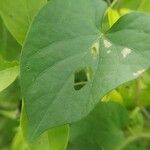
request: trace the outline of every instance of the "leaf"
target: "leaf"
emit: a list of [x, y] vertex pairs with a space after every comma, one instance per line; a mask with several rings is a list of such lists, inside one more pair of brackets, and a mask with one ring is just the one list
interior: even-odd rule
[[18, 102], [20, 102], [21, 98], [21, 94], [19, 82], [18, 80], [15, 80], [12, 84], [2, 91], [0, 93], [0, 106], [4, 108], [10, 108], [10, 109], [15, 111], [18, 106]]
[[6, 60], [10, 61], [17, 60], [19, 59], [21, 47], [12, 36], [8, 31], [5, 26], [2, 20], [1, 19], [0, 17], [0, 55]]
[[44, 148], [44, 150], [50, 150], [49, 140], [48, 137], [47, 132], [45, 133], [36, 140], [35, 139], [34, 143], [30, 144], [26, 142], [28, 141], [25, 140], [21, 129], [19, 128], [14, 138], [12, 144], [12, 148], [10, 149], [15, 150], [40, 150]]
[[102, 102], [104, 103], [99, 103], [96, 107], [87, 117], [80, 121], [72, 125], [71, 124], [70, 135], [70, 139], [69, 143], [70, 143], [67, 150], [104, 150], [102, 149], [109, 150], [116, 150], [116, 147], [125, 140], [123, 129], [126, 125], [128, 120], [128, 114], [125, 108], [120, 105], [116, 103], [110, 102], [106, 103]]
[[1, 58], [0, 59], [0, 84], [1, 82], [0, 87], [0, 92], [6, 88], [15, 80], [19, 73], [19, 69], [18, 64], [17, 62], [8, 62], [4, 60]]
[[123, 9], [123, 8], [119, 10], [120, 11], [110, 8], [108, 10], [108, 18], [110, 27], [122, 16], [126, 14], [132, 12], [128, 9]]
[[138, 10], [148, 12], [150, 12], [150, 6], [148, 5], [149, 1], [147, 0], [142, 0], [142, 1], [138, 9]]
[[22, 44], [24, 40], [28, 29], [30, 24], [31, 24], [33, 18], [39, 10], [47, 1], [45, 0], [12, 0], [14, 1], [6, 0], [1, 0], [0, 3], [0, 14], [2, 18], [3, 19], [6, 26], [11, 33], [20, 44]]
[[24, 139], [24, 141], [28, 147], [29, 150], [41, 150], [44, 146], [44, 150], [51, 150], [49, 149], [56, 150], [66, 150], [67, 144], [68, 144], [69, 130], [69, 125], [65, 125], [51, 129], [48, 130], [38, 137], [35, 141], [31, 143], [27, 133], [28, 131], [29, 125], [27, 116], [24, 105], [23, 105], [22, 109], [21, 118], [20, 122], [21, 122], [22, 135]]
[[28, 149], [29, 150], [39, 150], [43, 149], [43, 146], [45, 150], [49, 150], [50, 148], [48, 135], [48, 131], [47, 131], [44, 133], [39, 137], [32, 143], [31, 144], [28, 140], [27, 130], [28, 132], [28, 119], [24, 105], [22, 105], [22, 109], [20, 123], [20, 129], [21, 127], [20, 132], [21, 132], [23, 141]]
[[48, 134], [50, 146], [52, 150], [66, 150], [68, 142], [69, 134], [69, 125], [64, 125], [62, 126], [56, 127], [52, 129], [49, 130]]
[[117, 88], [118, 92], [120, 93], [124, 100], [124, 105], [127, 107], [125, 108], [132, 109], [134, 108], [136, 104], [135, 105], [136, 101], [136, 94], [137, 94], [136, 90], [137, 86], [136, 88], [137, 84], [135, 83], [138, 81], [134, 80], [129, 82], [128, 82], [124, 84]]
[[101, 101], [106, 102], [112, 101], [118, 103], [122, 105], [124, 105], [124, 103], [123, 99], [121, 95], [118, 91], [114, 90], [112, 91], [106, 95], [101, 99]]
[[120, 10], [120, 8], [127, 8], [131, 10], [141, 11], [146, 12], [150, 12], [150, 6], [148, 5], [149, 1], [150, 0], [122, 0], [124, 1], [117, 2], [117, 3], [115, 7], [116, 8]]
[[138, 105], [142, 107], [142, 106], [146, 107], [150, 106], [150, 98], [149, 100], [150, 94], [150, 70], [147, 71], [143, 74], [136, 80], [131, 81], [123, 85], [116, 89], [118, 90], [118, 91], [122, 96], [123, 97], [125, 106], [129, 109], [136, 107], [136, 106], [138, 102]]
[[10, 119], [3, 117], [0, 115], [0, 149], [3, 150], [5, 148], [6, 150], [10, 149], [10, 145], [11, 141], [12, 140], [15, 133], [14, 131], [17, 126], [18, 126], [18, 122], [15, 120]]
[[123, 8], [127, 8], [133, 10], [137, 10], [140, 5], [141, 4], [143, 0], [123, 0], [117, 3], [119, 4], [118, 8], [122, 7]]
[[18, 131], [14, 137], [12, 142], [11, 149], [12, 150], [29, 150], [27, 145], [24, 140], [22, 133], [20, 129], [18, 129]]
[[[146, 69], [150, 66], [150, 33], [150, 28], [148, 25], [150, 22], [150, 15], [142, 13], [132, 13], [123, 17], [106, 33], [101, 33], [101, 29], [100, 29], [106, 4], [104, 2], [97, 0], [60, 0], [52, 0], [43, 8], [35, 19], [31, 27], [23, 49], [21, 61], [21, 82], [22, 92], [29, 119], [30, 134], [30, 138], [33, 139], [47, 129], [57, 126], [77, 121], [86, 116], [95, 106], [102, 97], [110, 91], [123, 83], [136, 78]], [[84, 86], [80, 89], [75, 89], [76, 82], [75, 81], [76, 72], [87, 69], [90, 70], [85, 73], [88, 81], [84, 81]], [[78, 84], [82, 84], [81, 80]]]

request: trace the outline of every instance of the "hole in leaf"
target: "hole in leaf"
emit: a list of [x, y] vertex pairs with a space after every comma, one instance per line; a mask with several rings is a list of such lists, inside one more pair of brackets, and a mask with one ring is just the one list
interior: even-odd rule
[[91, 52], [93, 56], [97, 56], [99, 52], [99, 41], [97, 41], [92, 45], [91, 50]]
[[92, 47], [92, 54], [97, 54], [97, 50], [96, 47]]
[[75, 90], [79, 90], [84, 87], [91, 78], [92, 74], [92, 69], [89, 67], [85, 67], [81, 69], [80, 69], [76, 71], [75, 70], [74, 79], [74, 88]]

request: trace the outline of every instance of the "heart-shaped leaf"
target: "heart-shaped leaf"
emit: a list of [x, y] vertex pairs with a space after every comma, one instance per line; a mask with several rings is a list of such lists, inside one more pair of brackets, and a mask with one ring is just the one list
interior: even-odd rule
[[[30, 124], [30, 137], [34, 138], [48, 128], [74, 122], [84, 117], [94, 108], [97, 103], [104, 95], [124, 82], [134, 79], [150, 66], [150, 33], [150, 26], [147, 25], [150, 23], [150, 15], [142, 13], [133, 13], [123, 17], [106, 33], [101, 33], [101, 28], [102, 20], [106, 6], [105, 2], [98, 0], [52, 0], [46, 5], [35, 18], [31, 27], [23, 49], [21, 61], [21, 79], [22, 93], [24, 97]], [[82, 73], [82, 77], [78, 77], [80, 73]]]

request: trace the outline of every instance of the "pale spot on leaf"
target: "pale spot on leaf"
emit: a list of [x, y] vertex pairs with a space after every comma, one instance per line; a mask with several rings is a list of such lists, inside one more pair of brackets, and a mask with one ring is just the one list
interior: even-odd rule
[[142, 74], [145, 70], [146, 69], [142, 69], [140, 70], [136, 71], [138, 72], [133, 73], [133, 76], [138, 76]]
[[129, 55], [131, 53], [131, 49], [129, 48], [124, 48], [121, 52], [121, 53], [123, 56], [123, 58], [126, 58], [128, 54]]
[[108, 49], [107, 54], [111, 53], [111, 50], [109, 50]]
[[104, 39], [104, 44], [105, 48], [110, 48], [112, 45], [109, 41], [105, 40]]
[[90, 81], [91, 76], [90, 72], [87, 71], [86, 73], [88, 81], [89, 79]]
[[97, 41], [92, 45], [91, 50], [91, 52], [93, 56], [97, 56], [99, 52], [99, 41]]

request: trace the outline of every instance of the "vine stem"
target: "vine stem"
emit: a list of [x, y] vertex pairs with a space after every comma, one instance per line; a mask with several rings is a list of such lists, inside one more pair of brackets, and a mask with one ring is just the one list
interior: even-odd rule
[[118, 146], [117, 150], [122, 150], [129, 144], [134, 141], [142, 138], [149, 139], [150, 139], [150, 134], [142, 132], [142, 133], [137, 134], [129, 137], [125, 140], [124, 141], [123, 143]]
[[150, 113], [143, 107], [141, 107], [141, 110], [143, 113], [147, 118], [148, 119], [150, 119]]
[[115, 0], [112, 2], [109, 0], [107, 0], [107, 3], [109, 7], [113, 8], [113, 7], [118, 1], [119, 0]]
[[111, 4], [111, 1], [109, 0], [107, 0], [108, 6], [112, 5]]

